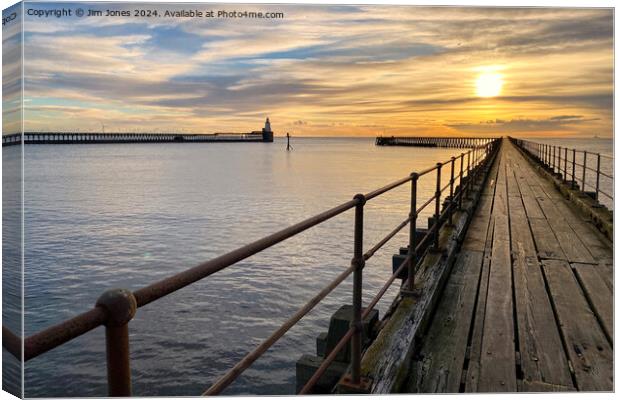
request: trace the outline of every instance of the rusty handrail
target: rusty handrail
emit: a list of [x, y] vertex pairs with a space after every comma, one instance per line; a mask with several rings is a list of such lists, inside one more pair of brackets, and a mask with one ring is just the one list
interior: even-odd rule
[[[398, 180], [365, 195], [359, 193], [353, 199], [223, 255], [132, 292], [120, 289], [109, 290], [100, 297], [95, 307], [70, 319], [47, 328], [23, 340], [24, 360], [26, 361], [57, 347], [102, 325], [106, 327], [106, 350], [108, 362], [108, 386], [110, 396], [126, 396], [131, 394], [128, 324], [135, 314], [137, 309], [191, 284], [347, 211], [355, 207], [355, 253], [350, 267], [341, 273], [286, 321], [278, 329], [211, 386], [204, 394], [211, 395], [219, 393], [224, 389], [335, 288], [353, 273], [354, 277], [353, 301], [354, 307], [354, 325], [325, 360], [327, 366], [342, 347], [352, 338], [352, 382], [356, 384], [360, 382], [361, 340], [361, 321], [377, 303], [405, 267], [409, 267], [409, 285], [413, 285], [414, 264], [419, 261], [416, 254], [434, 237], [436, 245], [439, 230], [458, 205], [454, 198], [459, 198], [459, 209], [464, 192], [471, 191], [471, 175], [476, 173], [498, 146], [498, 140], [493, 140], [481, 146], [475, 146], [466, 153], [460, 155], [460, 173], [454, 176], [454, 164], [456, 157]], [[363, 312], [361, 300], [361, 280], [364, 263], [408, 224], [415, 234], [415, 222], [422, 209], [434, 201], [436, 206], [433, 224], [419, 243], [410, 237], [410, 250], [408, 255]], [[412, 209], [409, 217], [389, 233], [367, 252], [362, 254], [363, 224], [364, 206], [366, 202], [408, 182], [412, 182]], [[419, 209], [415, 208], [416, 189], [418, 177], [437, 170], [437, 186], [435, 194]], [[3, 325], [3, 346], [18, 359], [21, 355], [21, 339]], [[441, 167], [451, 163], [451, 175], [449, 184], [440, 187]], [[439, 205], [443, 192], [450, 188], [449, 202], [441, 213]], [[312, 383], [320, 377], [313, 377], [304, 388], [312, 388]], [[455, 178], [459, 178], [459, 184], [454, 191]], [[317, 372], [323, 371], [328, 367], [322, 365]], [[464, 155], [467, 155], [467, 169], [464, 164]]]

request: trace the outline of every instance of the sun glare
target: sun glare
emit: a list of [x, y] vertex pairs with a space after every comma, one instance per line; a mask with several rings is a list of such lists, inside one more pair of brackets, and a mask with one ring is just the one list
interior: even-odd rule
[[499, 73], [495, 72], [482, 72], [476, 80], [476, 92], [477, 96], [482, 97], [493, 97], [498, 96], [501, 92], [503, 84], [503, 75]]

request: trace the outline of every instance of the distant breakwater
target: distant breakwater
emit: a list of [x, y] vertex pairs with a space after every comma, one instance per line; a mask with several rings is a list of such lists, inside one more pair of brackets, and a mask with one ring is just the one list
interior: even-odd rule
[[90, 144], [113, 143], [193, 143], [216, 142], [273, 142], [273, 132], [264, 130], [247, 133], [224, 133], [202, 134], [158, 133], [80, 133], [42, 132], [30, 132], [7, 135], [2, 136], [2, 146], [7, 146], [23, 144]]

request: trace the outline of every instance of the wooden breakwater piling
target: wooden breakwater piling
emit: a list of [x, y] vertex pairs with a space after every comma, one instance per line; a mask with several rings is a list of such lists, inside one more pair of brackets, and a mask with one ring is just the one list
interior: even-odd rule
[[424, 147], [464, 148], [470, 148], [478, 146], [482, 146], [497, 138], [465, 137], [394, 137], [396, 136], [386, 137], [381, 136], [376, 138], [376, 146], [401, 146]]

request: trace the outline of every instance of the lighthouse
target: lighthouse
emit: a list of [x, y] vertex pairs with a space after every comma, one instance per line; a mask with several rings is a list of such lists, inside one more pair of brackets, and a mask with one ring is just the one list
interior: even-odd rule
[[264, 142], [273, 142], [273, 132], [272, 132], [269, 118], [267, 117], [266, 119], [264, 128], [262, 129], [263, 141]]

